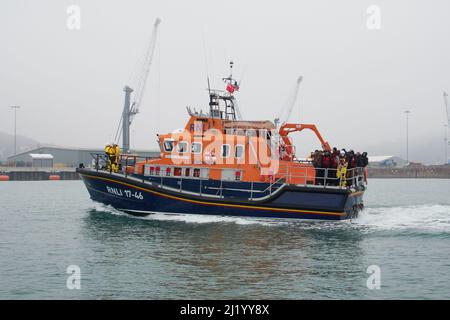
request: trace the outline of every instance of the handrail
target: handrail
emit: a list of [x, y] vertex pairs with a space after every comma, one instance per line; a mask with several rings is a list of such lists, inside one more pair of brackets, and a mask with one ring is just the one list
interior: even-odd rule
[[[366, 175], [365, 177], [364, 167], [347, 168], [345, 179], [341, 176], [337, 176], [339, 168], [330, 168], [307, 166], [309, 167], [302, 167], [285, 165], [286, 172], [280, 175], [279, 173], [268, 177], [263, 182], [268, 182], [275, 176], [279, 177], [277, 181], [284, 178], [288, 183], [298, 178], [304, 181], [303, 185], [307, 186], [308, 178], [312, 178], [308, 174], [308, 170], [314, 169], [316, 173], [314, 177], [315, 185], [319, 185], [325, 187], [339, 186], [340, 188], [351, 186], [361, 186], [365, 185]], [[292, 173], [292, 169], [298, 171], [302, 170], [304, 174], [298, 174]]]
[[[250, 189], [228, 188], [223, 186], [223, 182], [229, 182], [229, 180], [220, 179], [220, 187], [207, 187], [210, 189], [218, 189], [214, 194], [222, 199], [224, 191], [240, 191], [249, 193], [249, 200], [261, 199], [261, 197], [255, 197], [254, 194], [264, 194], [269, 191], [268, 197], [281, 189], [286, 182], [292, 181], [293, 178], [303, 178], [304, 184], [307, 187], [307, 177], [309, 179], [308, 170], [316, 169], [315, 182], [315, 187], [319, 186], [325, 188], [344, 188], [365, 186], [365, 173], [363, 167], [348, 168], [345, 177], [337, 177], [337, 168], [316, 168], [312, 166], [299, 167], [286, 165], [286, 172], [280, 176], [278, 174], [275, 180], [275, 175], [267, 177], [262, 183], [266, 182], [270, 182], [268, 186], [262, 190], [256, 188], [253, 180], [250, 185]], [[150, 159], [155, 159], [158, 157], [144, 157], [133, 155], [121, 155], [119, 158], [119, 173], [115, 172], [114, 174], [122, 174], [127, 178], [129, 174], [127, 168], [131, 165], [136, 164], [138, 159], [144, 159], [147, 161]], [[102, 169], [106, 169], [106, 166], [100, 166], [100, 160], [106, 158], [106, 155], [97, 153], [90, 153], [95, 161], [94, 168], [97, 172]], [[179, 184], [178, 191], [182, 193], [187, 190], [183, 190], [183, 176], [171, 176], [168, 178], [180, 179]], [[163, 184], [165, 179], [161, 171], [159, 186], [162, 188], [174, 188]], [[199, 178], [199, 188], [198, 193], [201, 197], [203, 193], [203, 179]], [[291, 171], [292, 168], [303, 170], [303, 174], [293, 174]], [[143, 171], [142, 176], [142, 183], [148, 182]], [[112, 174], [112, 169], [106, 171]], [[316, 175], [319, 171], [320, 175]], [[273, 188], [277, 185], [281, 186]], [[336, 172], [333, 176], [333, 171]]]

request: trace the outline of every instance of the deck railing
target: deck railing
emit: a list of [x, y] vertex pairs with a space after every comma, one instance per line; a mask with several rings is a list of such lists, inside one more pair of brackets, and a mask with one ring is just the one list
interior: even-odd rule
[[[206, 187], [210, 190], [216, 190], [215, 194], [204, 192], [204, 177], [200, 177], [166, 176], [161, 171], [159, 176], [152, 176], [153, 178], [158, 177], [158, 181], [152, 180], [142, 172], [140, 175], [133, 170], [132, 174], [129, 169], [134, 167], [138, 161], [146, 161], [159, 158], [157, 157], [144, 157], [133, 155], [121, 155], [118, 164], [117, 172], [108, 165], [108, 158], [104, 154], [90, 153], [94, 160], [91, 168], [97, 171], [105, 171], [111, 174], [118, 174], [126, 177], [130, 176], [143, 182], [153, 184], [157, 183], [158, 187], [174, 190], [181, 192], [193, 192], [183, 189], [183, 182], [195, 180], [199, 181], [198, 195], [204, 195], [215, 196], [220, 198], [224, 198], [224, 192], [239, 192], [248, 193], [248, 200], [257, 200], [274, 194], [283, 186], [288, 183], [297, 179], [303, 181], [303, 184], [296, 184], [307, 187], [343, 189], [364, 186], [366, 182], [365, 168], [360, 167], [347, 169], [346, 175], [338, 177], [337, 172], [339, 170], [332, 168], [316, 168], [309, 166], [302, 167], [286, 166], [285, 172], [267, 178], [263, 183], [269, 183], [269, 185], [263, 189], [255, 187], [255, 182], [250, 182], [250, 188], [246, 189], [242, 189], [225, 187], [223, 183], [229, 183], [230, 181], [221, 179], [219, 187]], [[314, 183], [309, 183], [308, 178], [312, 177], [307, 173], [312, 170], [315, 170]], [[167, 182], [172, 181], [176, 178], [179, 182], [179, 186], [175, 188]], [[303, 163], [308, 164], [305, 160]], [[296, 173], [293, 172], [295, 168]], [[303, 172], [298, 173], [299, 170]]]

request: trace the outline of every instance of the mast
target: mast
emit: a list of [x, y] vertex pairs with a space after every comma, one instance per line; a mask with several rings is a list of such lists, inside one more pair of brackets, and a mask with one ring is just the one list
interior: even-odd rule
[[[210, 117], [233, 121], [237, 120], [237, 116], [236, 109], [237, 108], [234, 93], [240, 89], [237, 82], [232, 75], [233, 61], [230, 61], [230, 76], [222, 79], [226, 84], [226, 91], [218, 90], [211, 90], [209, 87], [209, 78], [208, 81], [208, 88], [210, 100], [209, 104], [210, 108]], [[223, 103], [223, 107], [221, 109], [221, 102]]]

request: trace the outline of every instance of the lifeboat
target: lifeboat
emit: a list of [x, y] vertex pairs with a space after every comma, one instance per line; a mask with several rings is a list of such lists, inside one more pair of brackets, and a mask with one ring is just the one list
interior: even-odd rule
[[314, 167], [310, 160], [299, 160], [296, 156], [296, 149], [289, 134], [309, 130], [315, 134], [324, 151], [330, 151], [330, 145], [322, 136], [314, 124], [283, 123], [279, 125], [270, 121], [248, 121], [239, 119], [235, 95], [238, 89], [237, 82], [230, 77], [224, 79], [227, 83], [226, 90], [209, 90], [209, 111], [204, 113], [187, 108], [188, 120], [184, 128], [170, 133], [157, 135], [161, 156], [154, 158], [141, 158], [136, 155], [124, 154], [116, 158], [118, 163], [112, 164], [107, 155], [94, 154], [94, 168], [77, 168], [78, 172], [84, 182], [92, 200], [108, 205], [133, 215], [143, 216], [158, 212], [166, 213], [219, 215], [234, 216], [307, 219], [338, 220], [354, 218], [363, 207], [363, 195], [366, 188], [366, 179], [363, 168], [349, 168], [344, 176], [335, 169]]

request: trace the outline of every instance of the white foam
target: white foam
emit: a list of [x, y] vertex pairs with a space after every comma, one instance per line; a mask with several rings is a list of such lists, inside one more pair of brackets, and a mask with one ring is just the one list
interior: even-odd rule
[[153, 213], [144, 217], [138, 217], [129, 215], [110, 206], [106, 206], [99, 203], [94, 203], [94, 210], [120, 216], [124, 216], [137, 219], [161, 221], [174, 221], [199, 224], [226, 223], [233, 223], [239, 225], [285, 226], [288, 225], [301, 229], [316, 229], [325, 230], [325, 229], [338, 231], [348, 229], [358, 229], [369, 232], [378, 231], [412, 231], [435, 232], [450, 232], [450, 205], [428, 205], [366, 208], [362, 211], [357, 219], [341, 221], [327, 221], [287, 219], [267, 218], [239, 217], [208, 215], [167, 213]]
[[240, 225], [250, 225], [254, 224], [265, 225], [279, 225], [288, 222], [280, 221], [274, 221], [273, 219], [255, 218], [237, 217], [225, 216], [207, 215], [191, 214], [159, 213], [155, 213], [145, 217], [141, 217], [141, 219], [151, 220], [168, 221], [177, 221], [189, 223], [203, 224], [214, 223], [232, 223]]
[[435, 204], [433, 205], [423, 205], [411, 206], [389, 207], [367, 208], [360, 214], [359, 218], [352, 220], [354, 224], [377, 230], [419, 231], [432, 232], [450, 232], [450, 205], [441, 205]]
[[116, 209], [111, 206], [103, 204], [97, 202], [93, 202], [93, 206], [92, 209], [98, 212], [102, 212], [111, 214], [116, 215], [122, 216], [126, 216], [126, 213], [123, 212]]
[[288, 221], [268, 218], [253, 218], [225, 216], [192, 214], [172, 213], [164, 213], [156, 212], [143, 217], [130, 215], [127, 214], [110, 206], [104, 205], [100, 203], [94, 203], [93, 208], [95, 211], [109, 213], [114, 215], [125, 216], [138, 219], [146, 220], [169, 221], [175, 221], [200, 224], [215, 223], [232, 223], [240, 225], [250, 225], [255, 224], [271, 226], [274, 225], [280, 225], [289, 223]]

